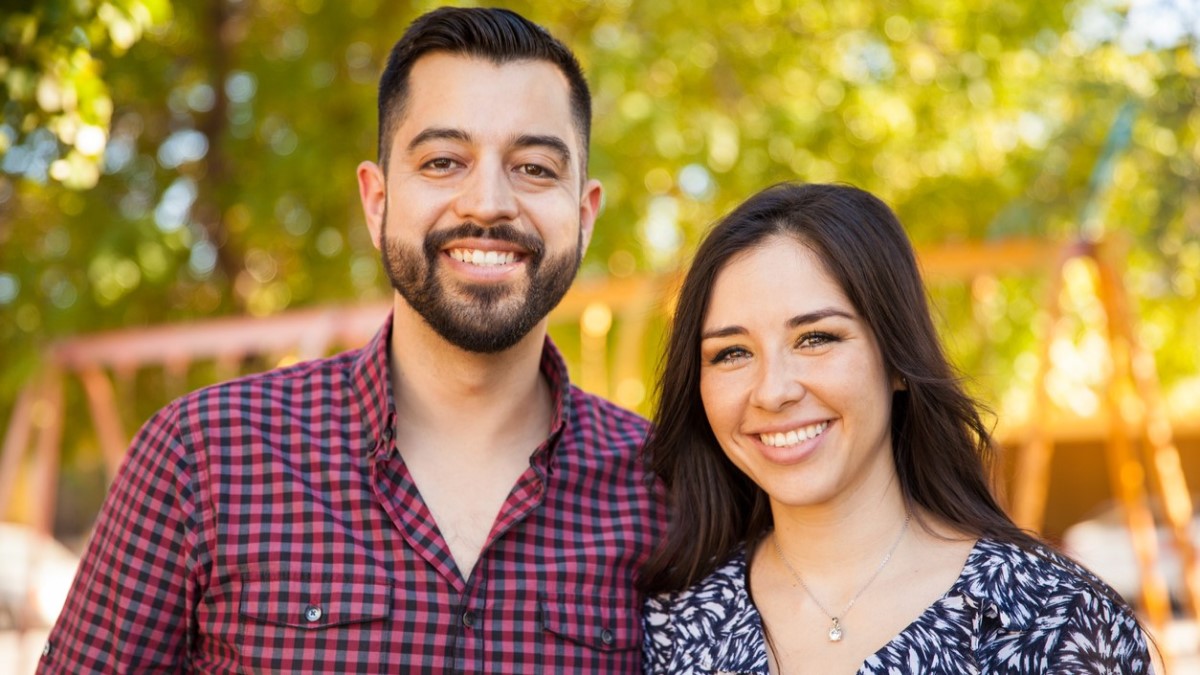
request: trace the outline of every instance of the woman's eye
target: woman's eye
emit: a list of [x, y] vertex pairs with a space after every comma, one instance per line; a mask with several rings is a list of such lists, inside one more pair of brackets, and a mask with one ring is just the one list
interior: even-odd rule
[[831, 334], [819, 332], [803, 334], [798, 341], [797, 346], [801, 348], [813, 349], [837, 342], [839, 338]]
[[709, 361], [713, 364], [738, 362], [750, 357], [749, 351], [739, 347], [728, 347], [717, 352]]

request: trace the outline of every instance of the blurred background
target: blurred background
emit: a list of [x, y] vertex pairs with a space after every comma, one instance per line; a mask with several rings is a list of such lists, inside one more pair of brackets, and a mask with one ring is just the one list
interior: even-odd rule
[[[896, 210], [918, 248], [944, 341], [972, 391], [990, 405], [1002, 453], [997, 488], [1020, 522], [1076, 553], [1139, 607], [1182, 673], [1197, 672], [1199, 575], [1192, 550], [1200, 534], [1192, 506], [1200, 471], [1200, 8], [1198, 0], [837, 0], [654, 0], [562, 0], [554, 3], [513, 1], [503, 4], [544, 25], [576, 51], [590, 79], [595, 105], [590, 171], [606, 186], [604, 206], [576, 287], [556, 313], [552, 329], [580, 385], [647, 414], [674, 283], [706, 228], [743, 198], [777, 180], [846, 181], [878, 194]], [[358, 208], [354, 166], [376, 155], [375, 85], [388, 51], [410, 21], [437, 3], [381, 0], [3, 0], [0, 4], [0, 546], [0, 655], [0, 673], [30, 671], [126, 442], [142, 421], [172, 398], [206, 383], [363, 343], [383, 320], [391, 294]]]

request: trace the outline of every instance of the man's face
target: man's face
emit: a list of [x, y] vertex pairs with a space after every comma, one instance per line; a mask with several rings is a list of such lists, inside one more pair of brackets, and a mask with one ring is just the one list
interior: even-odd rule
[[420, 58], [412, 68], [405, 113], [392, 140], [386, 176], [367, 162], [358, 169], [366, 216], [390, 279], [399, 294], [443, 339], [467, 351], [493, 353], [512, 347], [545, 319], [569, 288], [589, 239], [601, 193], [598, 183], [584, 180], [579, 135], [572, 122], [567, 80], [551, 62], [521, 61], [500, 65], [463, 56], [434, 53]]

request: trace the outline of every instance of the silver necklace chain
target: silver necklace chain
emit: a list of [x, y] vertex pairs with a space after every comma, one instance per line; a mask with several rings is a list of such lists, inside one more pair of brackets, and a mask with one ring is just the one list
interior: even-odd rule
[[876, 579], [891, 559], [907, 531], [911, 518], [911, 514], [907, 513], [899, 534], [873, 573], [851, 598], [843, 610], [836, 615], [829, 611], [817, 598], [805, 583], [799, 574], [785, 556], [779, 544], [778, 536], [773, 535], [772, 540], [776, 553], [796, 581], [814, 603], [832, 622], [827, 636], [831, 642], [840, 642], [845, 635], [840, 621], [845, 617], [858, 599]]

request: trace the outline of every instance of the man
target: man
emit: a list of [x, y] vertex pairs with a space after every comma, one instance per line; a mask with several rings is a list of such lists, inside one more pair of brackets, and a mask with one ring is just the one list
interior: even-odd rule
[[640, 670], [639, 599], [632, 575], [660, 533], [663, 513], [636, 457], [645, 421], [569, 385], [563, 360], [546, 336], [546, 316], [567, 290], [592, 234], [602, 188], [585, 174], [591, 99], [571, 52], [537, 26], [506, 10], [442, 8], [417, 19], [394, 48], [380, 83], [380, 162], [359, 165], [358, 178], [366, 220], [396, 292], [392, 319], [364, 349], [235, 381], [191, 394], [165, 408], [140, 431], [102, 512], [63, 615], [48, 640], [40, 671], [365, 672], [635, 672]]

